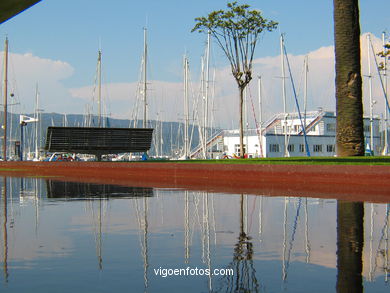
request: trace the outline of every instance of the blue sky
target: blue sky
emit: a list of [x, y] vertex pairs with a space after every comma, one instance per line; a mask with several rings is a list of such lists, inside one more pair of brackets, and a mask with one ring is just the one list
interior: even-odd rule
[[[103, 1], [99, 0], [44, 0], [11, 20], [0, 25], [0, 36], [2, 40], [7, 34], [10, 41], [10, 52], [21, 55], [25, 54], [46, 60], [62, 62], [65, 66], [64, 73], [59, 75], [55, 82], [64, 92], [60, 93], [45, 89], [45, 72], [35, 76], [32, 68], [15, 68], [15, 79], [18, 80], [18, 74], [31, 70], [31, 80], [38, 76], [42, 79], [34, 81], [39, 83], [43, 95], [51, 96], [50, 101], [56, 101], [51, 105], [44, 106], [49, 111], [72, 111], [72, 104], [76, 105], [73, 112], [82, 112], [80, 96], [73, 99], [67, 90], [89, 87], [93, 84], [96, 65], [97, 52], [100, 42], [103, 51], [104, 77], [106, 83], [133, 83], [138, 81], [143, 41], [143, 27], [148, 27], [149, 58], [149, 79], [164, 83], [180, 83], [182, 79], [182, 56], [187, 50], [194, 80], [200, 69], [200, 59], [204, 51], [205, 35], [191, 32], [195, 17], [207, 15], [210, 11], [226, 7], [227, 0], [199, 0], [195, 1], [167, 0], [130, 1], [126, 0]], [[285, 33], [288, 52], [296, 56], [305, 55], [320, 48], [333, 45], [333, 1], [329, 0], [302, 1], [285, 1], [244, 1], [253, 7], [262, 10], [264, 17], [280, 22], [278, 31], [264, 34], [256, 52], [255, 58], [275, 57], [279, 55], [279, 32]], [[383, 30], [389, 30], [390, 18], [389, 14], [390, 4], [388, 0], [368, 1], [360, 1], [361, 21], [361, 32], [370, 32], [379, 38]], [[214, 45], [212, 65], [219, 69], [226, 67], [228, 63], [218, 48]], [[122, 105], [113, 105], [111, 111], [114, 117]], [[22, 97], [28, 95], [23, 84], [19, 83]], [[53, 79], [56, 73], [46, 72]], [[164, 95], [170, 95], [167, 85]], [[166, 117], [168, 121], [175, 117]], [[58, 94], [58, 99], [52, 96]]]

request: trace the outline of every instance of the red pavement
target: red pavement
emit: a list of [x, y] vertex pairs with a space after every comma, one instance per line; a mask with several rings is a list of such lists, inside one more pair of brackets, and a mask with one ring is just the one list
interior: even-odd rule
[[89, 182], [139, 187], [172, 188], [179, 188], [222, 193], [253, 194], [271, 196], [299, 196], [319, 198], [332, 198], [353, 201], [362, 201], [390, 203], [390, 166], [344, 165], [273, 165], [251, 164], [216, 164], [152, 162], [31, 162], [0, 162], [0, 176], [13, 176], [22, 177], [27, 176], [52, 177], [64, 181]]

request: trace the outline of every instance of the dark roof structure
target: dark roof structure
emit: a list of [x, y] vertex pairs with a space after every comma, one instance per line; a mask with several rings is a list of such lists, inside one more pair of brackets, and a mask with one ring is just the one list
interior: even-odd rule
[[41, 1], [42, 0], [1, 0], [0, 3], [0, 24], [4, 22], [25, 10], [32, 6]]

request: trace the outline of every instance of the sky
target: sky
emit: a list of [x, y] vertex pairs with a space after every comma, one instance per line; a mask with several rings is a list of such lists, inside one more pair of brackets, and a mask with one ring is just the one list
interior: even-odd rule
[[[197, 102], [200, 106], [202, 101], [199, 97], [201, 61], [206, 45], [206, 34], [191, 33], [195, 18], [226, 7], [227, 0], [198, 1], [160, 0], [137, 1], [119, 0], [111, 1], [93, 0], [43, 0], [38, 4], [0, 25], [0, 40], [9, 39], [9, 87], [14, 94], [11, 111], [22, 113], [33, 113], [35, 106], [35, 92], [37, 85], [39, 90], [39, 108], [47, 113], [84, 114], [88, 112], [97, 113], [96, 98], [96, 77], [97, 53], [100, 47], [102, 54], [104, 111], [113, 118], [132, 119], [136, 111], [143, 45], [143, 29], [147, 27], [148, 51], [148, 109], [150, 118], [166, 121], [183, 121], [183, 54], [189, 57], [191, 82], [191, 112]], [[251, 125], [259, 119], [257, 81], [256, 76], [261, 76], [263, 106], [262, 111], [264, 121], [283, 110], [281, 93], [280, 34], [283, 33], [292, 71], [292, 76], [301, 104], [303, 83], [303, 60], [305, 55], [309, 55], [308, 92], [308, 110], [315, 110], [319, 107], [331, 111], [335, 110], [334, 84], [333, 13], [333, 0], [302, 1], [269, 1], [244, 1], [253, 8], [261, 10], [264, 17], [279, 22], [278, 30], [262, 35], [255, 54], [253, 79], [247, 93], [247, 115]], [[238, 107], [237, 88], [231, 75], [229, 65], [220, 48], [213, 42], [211, 46], [211, 72], [212, 120], [215, 127], [234, 128], [238, 126]], [[386, 0], [371, 1], [361, 0], [360, 5], [360, 18], [362, 37], [362, 73], [367, 76], [367, 42], [365, 33], [371, 33], [376, 51], [381, 49], [382, 31], [389, 33], [390, 18], [389, 13], [390, 3]], [[383, 113], [384, 101], [374, 63], [372, 63], [373, 78], [374, 114]], [[288, 112], [296, 111], [290, 78], [287, 78], [287, 88]], [[365, 113], [368, 113], [367, 94], [366, 86], [368, 78], [364, 77]]]

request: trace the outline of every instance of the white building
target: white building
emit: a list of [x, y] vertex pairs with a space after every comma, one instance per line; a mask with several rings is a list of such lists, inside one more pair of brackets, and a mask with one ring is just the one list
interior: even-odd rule
[[[280, 157], [289, 156], [294, 157], [307, 156], [306, 145], [303, 133], [302, 124], [297, 113], [291, 113], [287, 114], [277, 114], [267, 122], [263, 124], [262, 130], [245, 130], [244, 141], [245, 150], [249, 157]], [[336, 117], [334, 112], [319, 111], [307, 112], [306, 119], [302, 116], [303, 124], [307, 124], [306, 131], [306, 140], [310, 156], [334, 156], [336, 152], [335, 146], [336, 138]], [[238, 156], [240, 147], [238, 130], [225, 130], [210, 141], [209, 146], [211, 150], [208, 157], [216, 158], [226, 155], [230, 157]], [[380, 118], [376, 117], [372, 120], [373, 136], [373, 148], [374, 154], [379, 155], [381, 152], [381, 142], [379, 126], [380, 122]], [[369, 118], [364, 118], [364, 132], [366, 145], [370, 150], [370, 144], [371, 131]]]

